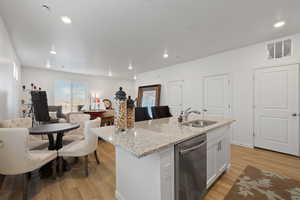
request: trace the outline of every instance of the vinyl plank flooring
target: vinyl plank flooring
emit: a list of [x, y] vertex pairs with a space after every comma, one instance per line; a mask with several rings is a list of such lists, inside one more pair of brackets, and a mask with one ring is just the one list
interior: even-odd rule
[[[115, 154], [114, 147], [108, 143], [101, 141], [99, 145], [98, 152], [101, 164], [97, 165], [93, 155], [89, 156], [89, 161], [90, 173], [89, 178], [85, 176], [83, 168], [83, 159], [80, 159], [78, 163], [74, 164], [71, 171], [64, 173], [63, 177], [56, 178], [58, 180], [45, 179], [41, 179], [35, 176], [31, 179], [29, 187], [29, 195], [32, 200], [114, 200], [115, 184]], [[232, 159], [232, 163], [231, 167], [209, 190], [204, 200], [222, 200], [231, 188], [235, 181], [245, 168], [249, 165], [262, 169], [272, 171], [282, 175], [291, 177], [300, 181], [300, 159], [296, 157], [259, 149], [252, 149], [231, 145]], [[22, 200], [22, 176], [8, 176], [0, 179], [0, 200]]]

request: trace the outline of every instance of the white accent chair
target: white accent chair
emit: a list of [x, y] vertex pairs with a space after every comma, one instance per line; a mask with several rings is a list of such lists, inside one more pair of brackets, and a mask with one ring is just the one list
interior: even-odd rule
[[71, 123], [79, 123], [80, 125], [81, 126], [77, 129], [70, 131], [69, 132], [65, 134], [64, 139], [66, 141], [83, 140], [84, 138], [84, 130], [85, 122], [90, 120], [90, 115], [81, 113], [70, 113], [68, 116], [68, 121]]
[[43, 150], [44, 151], [36, 150], [29, 150], [28, 141], [29, 143], [29, 133], [28, 129], [24, 128], [0, 128], [0, 158], [1, 162], [0, 167], [0, 174], [5, 175], [18, 175], [23, 174], [24, 180], [24, 186], [23, 199], [26, 200], [28, 195], [28, 183], [30, 172], [35, 170], [52, 161], [52, 169], [53, 177], [56, 177], [56, 165], [54, 160], [57, 158], [57, 152], [53, 151]]
[[[0, 128], [26, 128], [28, 129], [32, 127], [32, 119], [30, 118], [16, 118], [18, 119], [8, 120], [0, 120]], [[35, 148], [47, 146], [48, 142], [48, 140], [43, 140], [41, 136], [37, 136], [29, 135], [29, 149], [35, 149]]]
[[59, 162], [59, 172], [61, 176], [62, 170], [62, 157], [83, 157], [84, 155], [85, 161], [85, 172], [87, 177], [88, 175], [88, 155], [94, 152], [95, 157], [98, 165], [99, 164], [100, 164], [97, 154], [96, 150], [98, 145], [98, 137], [94, 134], [91, 132], [91, 128], [99, 128], [101, 124], [101, 120], [102, 119], [98, 118], [90, 121], [86, 121], [84, 125], [84, 140], [75, 141], [69, 144], [64, 146], [62, 149], [58, 150]]

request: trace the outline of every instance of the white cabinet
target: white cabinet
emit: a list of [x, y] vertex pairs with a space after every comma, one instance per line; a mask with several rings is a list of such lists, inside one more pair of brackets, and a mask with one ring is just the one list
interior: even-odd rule
[[216, 178], [217, 174], [215, 173], [217, 172], [216, 167], [216, 157], [217, 151], [216, 144], [209, 144], [208, 142], [207, 151], [207, 186], [209, 186], [213, 183]]
[[217, 174], [219, 174], [223, 172], [226, 168], [228, 163], [227, 160], [227, 149], [228, 143], [226, 139], [228, 138], [226, 137], [222, 138], [217, 144], [216, 163]]
[[167, 150], [160, 152], [160, 159], [161, 187], [161, 200], [173, 200], [174, 198], [174, 153], [174, 148], [172, 147], [173, 148], [168, 148]]
[[219, 128], [212, 131], [207, 134], [207, 188], [209, 188], [224, 171], [228, 168], [230, 159], [230, 126], [224, 126], [226, 127]]

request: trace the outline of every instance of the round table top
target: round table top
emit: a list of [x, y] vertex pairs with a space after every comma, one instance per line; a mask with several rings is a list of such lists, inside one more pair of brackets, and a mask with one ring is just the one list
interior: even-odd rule
[[29, 129], [29, 133], [32, 135], [37, 135], [50, 134], [54, 133], [65, 132], [79, 128], [81, 126], [77, 123], [55, 123], [51, 124], [48, 124], [42, 125], [35, 127]]

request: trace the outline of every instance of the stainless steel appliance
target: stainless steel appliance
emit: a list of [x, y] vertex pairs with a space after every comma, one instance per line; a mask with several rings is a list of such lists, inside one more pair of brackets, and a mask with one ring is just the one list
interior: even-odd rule
[[201, 200], [206, 193], [207, 179], [207, 145], [206, 134], [205, 134], [183, 142], [175, 146], [175, 200]]

